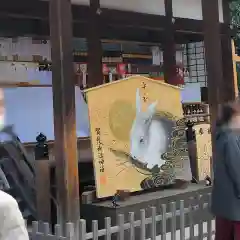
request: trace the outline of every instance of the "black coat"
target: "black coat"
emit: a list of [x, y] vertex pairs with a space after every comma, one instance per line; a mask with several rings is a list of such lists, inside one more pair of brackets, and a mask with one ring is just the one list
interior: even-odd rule
[[216, 159], [214, 162], [214, 180], [212, 194], [212, 212], [215, 216], [219, 216], [229, 220], [236, 221], [240, 221], [240, 130], [232, 130], [228, 128], [221, 128], [216, 135]]

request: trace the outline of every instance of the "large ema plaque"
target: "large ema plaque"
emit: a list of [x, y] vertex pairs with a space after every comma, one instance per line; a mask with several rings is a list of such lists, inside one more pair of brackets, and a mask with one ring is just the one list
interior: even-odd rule
[[184, 123], [181, 103], [180, 88], [147, 78], [140, 76], [132, 76], [132, 77], [90, 89], [86, 91], [89, 113], [92, 148], [94, 159], [94, 163], [97, 197], [100, 198], [114, 195], [119, 190], [126, 190], [133, 192], [156, 187], [173, 185], [176, 179], [180, 179], [190, 181], [192, 177], [191, 174], [190, 166], [185, 135], [185, 123]]

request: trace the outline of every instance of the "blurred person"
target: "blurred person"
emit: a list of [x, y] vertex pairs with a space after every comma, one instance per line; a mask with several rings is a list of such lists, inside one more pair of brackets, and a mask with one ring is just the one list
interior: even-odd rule
[[29, 240], [28, 232], [27, 231], [23, 217], [19, 209], [18, 203], [17, 202], [13, 197], [6, 193], [0, 190], [0, 240]]
[[212, 193], [212, 207], [211, 205], [212, 212], [216, 217], [216, 229], [215, 240], [240, 240], [240, 102], [231, 102], [223, 105], [217, 122], [216, 131], [216, 157], [213, 163], [214, 179]]

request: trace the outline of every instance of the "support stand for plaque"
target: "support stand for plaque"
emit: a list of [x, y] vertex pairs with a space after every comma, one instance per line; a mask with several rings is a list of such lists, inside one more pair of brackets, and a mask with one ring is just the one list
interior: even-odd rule
[[[81, 212], [81, 218], [87, 220], [87, 230], [91, 231], [93, 220], [98, 220], [98, 226], [100, 230], [105, 228], [105, 217], [111, 217], [111, 226], [116, 226], [118, 222], [118, 218], [119, 214], [124, 214], [125, 223], [129, 221], [129, 212], [135, 213], [134, 214], [135, 221], [141, 219], [140, 210], [144, 209], [146, 213], [146, 218], [151, 217], [151, 207], [156, 207], [157, 215], [161, 215], [161, 204], [167, 204], [167, 213], [169, 210], [169, 203], [182, 200], [184, 200], [185, 208], [189, 207], [190, 203], [194, 198], [193, 205], [198, 205], [198, 196], [201, 195], [206, 196], [206, 200], [204, 199], [207, 203], [207, 195], [211, 192], [211, 188], [202, 183], [198, 184], [189, 184], [187, 188], [183, 189], [169, 189], [152, 192], [144, 192], [129, 196], [122, 201], [120, 197], [117, 198], [117, 206], [113, 206], [113, 198], [105, 200], [97, 199], [94, 191], [90, 191], [83, 193], [82, 197]], [[212, 218], [207, 208], [202, 211], [197, 211], [193, 217], [193, 221], [197, 222], [201, 220], [206, 221]], [[146, 228], [146, 239], [151, 238], [151, 229], [149, 225]], [[158, 222], [156, 226], [157, 235], [161, 235], [161, 222]], [[135, 239], [140, 239], [140, 228], [135, 228]], [[167, 232], [171, 232], [171, 222], [169, 218], [167, 221]], [[130, 240], [129, 232], [125, 230], [124, 240]], [[176, 229], [180, 229], [180, 225], [179, 216], [177, 216], [176, 224]], [[118, 234], [112, 234], [111, 239], [118, 239]], [[186, 219], [186, 227], [190, 224]], [[179, 205], [177, 205], [177, 210], [179, 210]], [[99, 239], [104, 239], [104, 237], [100, 237]]]
[[46, 137], [41, 133], [37, 136], [36, 141], [37, 139], [37, 144], [35, 148], [35, 157], [36, 163], [35, 161], [36, 171], [36, 193], [37, 213], [38, 218], [37, 220], [41, 222], [51, 222], [51, 199], [50, 172], [49, 159], [48, 146], [46, 143]]

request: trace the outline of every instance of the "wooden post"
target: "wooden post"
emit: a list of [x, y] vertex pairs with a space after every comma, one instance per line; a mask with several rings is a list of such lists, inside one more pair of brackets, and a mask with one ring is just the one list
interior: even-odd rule
[[221, 85], [222, 86], [220, 90], [221, 90], [220, 97], [221, 95], [221, 102], [225, 102], [233, 100], [236, 98], [236, 90], [234, 76], [234, 72], [231, 70], [234, 68], [234, 64], [232, 60], [233, 58], [233, 52], [235, 55], [235, 51], [231, 42], [231, 37], [230, 20], [231, 22], [230, 11], [229, 2], [225, 0], [223, 1], [219, 1], [222, 2], [223, 13], [224, 27], [224, 32], [222, 35], [222, 63], [223, 77], [223, 81]]
[[46, 159], [42, 159], [36, 160], [35, 164], [36, 168], [36, 190], [37, 188], [36, 195], [38, 221], [46, 222], [50, 223], [51, 217], [51, 199], [50, 190], [51, 192], [50, 185], [50, 174], [49, 161], [47, 157]]
[[92, 87], [103, 84], [103, 80], [104, 80], [103, 76], [102, 67], [102, 46], [100, 34], [100, 30], [101, 28], [99, 15], [101, 14], [100, 5], [100, 4], [99, 0], [90, 0], [90, 15], [88, 21], [88, 33], [87, 37], [88, 47], [88, 82], [87, 86]]
[[63, 224], [70, 221], [76, 223], [80, 216], [79, 201], [79, 195], [77, 147], [76, 124], [75, 97], [75, 86], [73, 62], [72, 31], [72, 24], [71, 1], [67, 0], [50, 0], [50, 27], [51, 43], [53, 87], [54, 128], [55, 139], [54, 146], [54, 153], [56, 161], [57, 189], [57, 198], [59, 206], [59, 216], [58, 223]]
[[[36, 180], [35, 178], [37, 192], [36, 190], [36, 195], [37, 211], [38, 221], [51, 223], [51, 185], [50, 172], [49, 157], [49, 153], [46, 136], [41, 133], [36, 137], [37, 143], [34, 150], [35, 154]], [[42, 224], [41, 227], [43, 227]]]
[[233, 89], [234, 94], [233, 92], [235, 98], [237, 98], [239, 96], [238, 83], [237, 69], [236, 66], [237, 63], [240, 62], [240, 58], [235, 52], [235, 47], [234, 40], [232, 40], [232, 54], [233, 70], [233, 83], [232, 83], [234, 90]]
[[[214, 136], [216, 124], [217, 117], [218, 105], [220, 101], [220, 93], [221, 89], [220, 87], [223, 81], [222, 62], [221, 40], [220, 29], [218, 4], [218, 0], [202, 0], [202, 8], [204, 27], [204, 39], [205, 53], [208, 84], [208, 90], [210, 113], [210, 118], [212, 137], [212, 141], [213, 153], [214, 155], [215, 149], [215, 140]], [[213, 160], [215, 159], [213, 155]]]
[[176, 70], [176, 53], [174, 33], [175, 33], [173, 22], [172, 0], [164, 0], [165, 6], [166, 23], [166, 27], [164, 31], [163, 42], [163, 58], [164, 78], [165, 82], [171, 84], [175, 77], [177, 73]]

